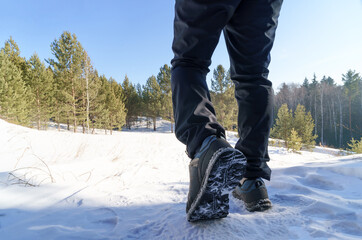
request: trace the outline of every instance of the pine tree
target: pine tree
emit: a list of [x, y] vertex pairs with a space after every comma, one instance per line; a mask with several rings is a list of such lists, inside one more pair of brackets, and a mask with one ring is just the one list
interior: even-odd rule
[[157, 117], [161, 116], [162, 108], [161, 90], [160, 86], [157, 81], [155, 76], [150, 76], [152, 77], [149, 77], [144, 88], [144, 99], [146, 107], [146, 110], [147, 116], [152, 118], [153, 122], [153, 128], [155, 132], [156, 130], [156, 123]]
[[234, 130], [236, 126], [237, 122], [238, 110], [237, 102], [235, 96], [235, 88], [230, 76], [230, 69], [227, 73], [226, 77], [226, 81], [228, 82], [226, 91], [225, 91], [224, 95], [224, 99], [226, 106], [227, 106], [225, 110], [224, 125], [227, 130]]
[[233, 129], [233, 128], [237, 121], [237, 105], [236, 100], [234, 96], [234, 89], [233, 84], [230, 78], [230, 71], [226, 72], [222, 65], [218, 65], [214, 72], [213, 79], [211, 79], [211, 96], [213, 104], [216, 114], [218, 122], [223, 125], [227, 129]]
[[93, 130], [93, 132], [95, 128], [101, 128], [105, 130], [105, 132], [108, 128], [109, 123], [108, 118], [109, 115], [106, 103], [107, 96], [109, 93], [109, 84], [107, 78], [103, 75], [99, 77], [99, 81], [100, 85], [95, 100], [94, 109], [92, 112], [91, 117]]
[[292, 112], [288, 109], [288, 105], [287, 104], [283, 104], [278, 111], [276, 122], [271, 132], [271, 136], [280, 139], [287, 141], [290, 135], [292, 127], [293, 117]]
[[82, 73], [82, 62], [84, 58], [84, 51], [82, 46], [77, 39], [76, 35], [69, 32], [63, 32], [59, 39], [54, 41], [51, 45], [51, 49], [55, 59], [49, 59], [48, 62], [52, 66], [54, 71], [57, 89], [59, 92], [56, 94], [59, 111], [57, 115], [62, 115], [56, 120], [59, 121], [66, 119], [67, 124], [73, 123], [74, 131], [76, 133], [77, 123], [77, 117], [79, 113], [79, 109], [82, 105], [80, 89], [82, 85], [81, 77]]
[[[295, 148], [299, 143], [304, 145], [308, 148], [313, 147], [315, 144], [314, 140], [317, 136], [313, 135], [314, 123], [310, 112], [306, 113], [304, 105], [298, 105], [293, 117], [292, 111], [288, 108], [287, 104], [283, 104], [278, 113], [278, 117], [274, 126], [271, 133], [271, 136], [277, 138], [285, 140], [287, 148]], [[293, 147], [288, 146], [292, 140]]]
[[362, 153], [362, 137], [359, 141], [354, 139], [353, 137], [349, 143], [348, 142], [349, 150], [356, 153]]
[[13, 123], [26, 125], [29, 124], [29, 97], [28, 90], [22, 78], [21, 70], [12, 62], [10, 57], [5, 53], [3, 48], [0, 52], [0, 117], [8, 121]]
[[161, 93], [162, 117], [166, 118], [167, 119], [171, 122], [171, 132], [173, 132], [173, 125], [172, 123], [174, 122], [173, 115], [172, 101], [171, 80], [171, 69], [166, 63], [164, 66], [160, 68], [160, 71], [157, 76], [157, 81], [160, 87]]
[[286, 144], [288, 149], [290, 149], [294, 152], [298, 152], [301, 149], [302, 145], [302, 139], [295, 130], [296, 129], [292, 128], [288, 137], [286, 140], [287, 144]]
[[124, 96], [122, 92], [122, 88], [114, 79], [110, 78], [108, 86], [107, 85], [106, 106], [108, 117], [107, 122], [109, 126], [110, 132], [112, 135], [112, 130], [115, 129], [120, 130], [125, 123], [126, 113], [124, 102]]
[[127, 114], [126, 117], [126, 126], [129, 130], [130, 129], [132, 124], [137, 118], [140, 113], [140, 106], [139, 108], [140, 103], [139, 94], [138, 96], [137, 91], [134, 85], [130, 83], [129, 79], [128, 79], [127, 75], [126, 75], [122, 84], [122, 87], [125, 98], [125, 106]]
[[27, 64], [26, 59], [20, 56], [20, 51], [19, 47], [12, 37], [10, 37], [9, 40], [6, 41], [3, 49], [4, 53], [8, 56], [10, 61], [18, 68], [21, 74], [21, 79], [27, 84], [26, 79], [27, 81], [27, 77], [28, 71], [29, 69]]
[[319, 83], [318, 83], [316, 75], [314, 74], [312, 81], [310, 85], [311, 96], [310, 99], [311, 113], [313, 114], [315, 123], [315, 127], [314, 131], [317, 136], [318, 130], [318, 112], [317, 108], [318, 108], [317, 102], [318, 96], [318, 87]]
[[310, 112], [306, 113], [305, 107], [302, 105], [298, 105], [296, 110], [294, 113], [294, 118], [292, 126], [293, 128], [301, 138], [301, 143], [305, 144], [308, 148], [313, 147], [315, 144], [315, 139], [317, 136], [313, 134], [314, 122]]
[[136, 90], [138, 99], [137, 110], [138, 108], [138, 115], [141, 116], [147, 116], [146, 109], [147, 111], [146, 105], [146, 101], [145, 96], [146, 98], [145, 90], [145, 86], [143, 86], [139, 83], [135, 86]]
[[211, 97], [212, 101], [215, 111], [218, 122], [225, 127], [224, 122], [226, 118], [226, 109], [227, 107], [224, 94], [228, 87], [228, 83], [226, 80], [226, 72], [223, 66], [219, 64], [215, 70], [214, 68], [213, 77], [211, 80]]
[[213, 76], [213, 78], [211, 82], [211, 88], [213, 92], [218, 93], [224, 93], [229, 86], [230, 84], [229, 80], [227, 78], [227, 73], [223, 66], [222, 65], [218, 65], [216, 69], [214, 69]]
[[90, 80], [92, 68], [90, 57], [89, 57], [87, 52], [85, 50], [83, 56], [82, 68], [83, 70], [84, 88], [82, 100], [83, 100], [83, 112], [85, 113], [84, 120], [83, 118], [84, 123], [82, 124], [83, 128], [83, 134], [85, 131], [85, 124], [86, 126], [87, 132], [89, 135], [90, 127], [90, 117], [89, 119], [90, 113]]
[[98, 74], [96, 70], [94, 70], [92, 65], [91, 60], [87, 52], [84, 50], [83, 54], [82, 67], [82, 76], [80, 80], [80, 86], [78, 98], [78, 118], [83, 128], [83, 133], [85, 133], [87, 128], [87, 133], [89, 133], [90, 129], [91, 122], [94, 115], [96, 100], [97, 95], [101, 84], [99, 80]]
[[50, 70], [45, 67], [44, 63], [41, 62], [37, 54], [36, 53], [31, 56], [29, 60], [30, 69], [28, 75], [28, 84], [31, 90], [33, 98], [33, 101], [31, 101], [32, 106], [32, 110], [34, 114], [34, 120], [36, 121], [38, 130], [40, 129], [42, 124], [46, 126], [47, 122], [48, 122], [52, 115], [52, 103], [53, 95], [52, 97], [53, 89], [53, 74]]
[[90, 133], [94, 133], [95, 127], [95, 118], [97, 109], [98, 97], [101, 88], [101, 84], [102, 84], [99, 76], [97, 70], [92, 70], [90, 75], [88, 76], [89, 80], [88, 86], [89, 102], [89, 128], [92, 128], [92, 132]]
[[[350, 70], [345, 74], [343, 74], [343, 76], [342, 80], [344, 83], [344, 88], [345, 94], [348, 98], [348, 102], [349, 120], [349, 125], [350, 137], [353, 138], [352, 114], [352, 106], [353, 102], [359, 94], [359, 82], [362, 81], [361, 78], [357, 72]], [[358, 125], [360, 124], [355, 124]]]

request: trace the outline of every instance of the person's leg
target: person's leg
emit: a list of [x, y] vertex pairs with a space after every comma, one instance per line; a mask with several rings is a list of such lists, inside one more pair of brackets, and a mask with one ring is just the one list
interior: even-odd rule
[[240, 0], [176, 0], [175, 8], [174, 31], [174, 38], [172, 48], [175, 55], [172, 61], [172, 73], [171, 82], [176, 136], [182, 143], [186, 144], [188, 157], [193, 158], [197, 150], [201, 145], [204, 139], [211, 135], [218, 135], [225, 136], [225, 130], [217, 121], [214, 108], [212, 103], [206, 81], [206, 75], [209, 70], [208, 68], [211, 63], [211, 57], [218, 42], [222, 30], [232, 16], [234, 11]]
[[206, 76], [211, 60], [211, 56], [218, 42], [222, 30], [231, 17], [240, 0], [176, 0], [173, 49], [175, 56], [172, 62], [172, 76], [171, 81], [176, 133], [177, 138], [187, 146], [188, 155], [192, 159], [189, 165], [190, 177], [190, 187], [186, 206], [187, 220], [196, 221], [203, 219], [213, 219], [227, 217], [229, 208], [229, 192], [233, 190], [242, 178], [245, 171], [246, 157], [238, 150], [232, 148], [228, 142], [219, 136], [224, 136], [225, 131], [217, 121], [206, 82]]
[[270, 180], [271, 171], [266, 162], [269, 161], [268, 148], [268, 139], [273, 117], [273, 94], [272, 84], [268, 79], [268, 66], [270, 62], [270, 52], [273, 45], [278, 18], [280, 10], [282, 4], [282, 0], [243, 0], [236, 10], [233, 16], [224, 29], [224, 34], [230, 58], [231, 67], [230, 68], [231, 78], [235, 84], [235, 94], [237, 101], [239, 110], [238, 117], [238, 129], [240, 138], [235, 147], [246, 155], [248, 163], [245, 178], [255, 178], [260, 177]]

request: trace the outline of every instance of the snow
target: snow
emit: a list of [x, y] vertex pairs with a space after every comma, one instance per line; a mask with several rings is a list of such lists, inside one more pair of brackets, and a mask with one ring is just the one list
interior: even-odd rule
[[[270, 165], [273, 170], [272, 181], [266, 182], [273, 208], [265, 213], [249, 213], [237, 199], [230, 197], [230, 215], [224, 219], [191, 223], [186, 221], [185, 206], [188, 190], [188, 159], [185, 153], [185, 147], [169, 132], [170, 126], [164, 121], [159, 121], [161, 132], [146, 131], [144, 125], [133, 131], [113, 132], [113, 135], [106, 135], [101, 130], [95, 135], [52, 130], [42, 131], [16, 126], [0, 119], [0, 239], [167, 239], [362, 239], [362, 155], [340, 156], [340, 150], [319, 147], [311, 151], [302, 151], [301, 154], [288, 152], [285, 148], [270, 147], [271, 160]], [[228, 132], [228, 139], [233, 145], [237, 140], [235, 133]]]

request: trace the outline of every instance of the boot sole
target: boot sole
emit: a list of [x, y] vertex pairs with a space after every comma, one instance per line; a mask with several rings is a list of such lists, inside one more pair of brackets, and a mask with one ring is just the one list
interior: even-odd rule
[[223, 218], [228, 215], [229, 205], [229, 194], [237, 185], [244, 175], [246, 166], [246, 158], [240, 151], [230, 147], [228, 148], [223, 148], [214, 153], [213, 157], [211, 159], [207, 169], [199, 192], [187, 213], [187, 220], [191, 222], [202, 220]]

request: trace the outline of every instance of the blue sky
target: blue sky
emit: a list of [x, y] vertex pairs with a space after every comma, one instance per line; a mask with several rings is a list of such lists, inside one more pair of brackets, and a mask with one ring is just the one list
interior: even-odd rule
[[[0, 16], [0, 40], [1, 46], [11, 35], [19, 45], [22, 56], [28, 58], [36, 51], [41, 59], [52, 58], [50, 44], [66, 30], [76, 34], [79, 40], [90, 56], [94, 66], [98, 72], [122, 82], [126, 73], [132, 82], [144, 84], [150, 75], [156, 75], [163, 64], [169, 64], [173, 56], [171, 48], [173, 29], [174, 1], [170, 0], [106, 0], [100, 1], [64, 0], [60, 1], [50, 0], [19, 0], [15, 1], [2, 1], [2, 12]], [[276, 89], [284, 82], [302, 83], [305, 77], [312, 79], [314, 72], [320, 80], [323, 75], [330, 76], [341, 84], [341, 75], [349, 69], [362, 73], [362, 0], [305, 0], [301, 1], [293, 0], [285, 0], [282, 9], [276, 39], [272, 53], [272, 59], [269, 78], [273, 82]], [[229, 68], [229, 60], [222, 35], [219, 42], [212, 59], [211, 71], [207, 78], [211, 79], [213, 69], [219, 64]]]

